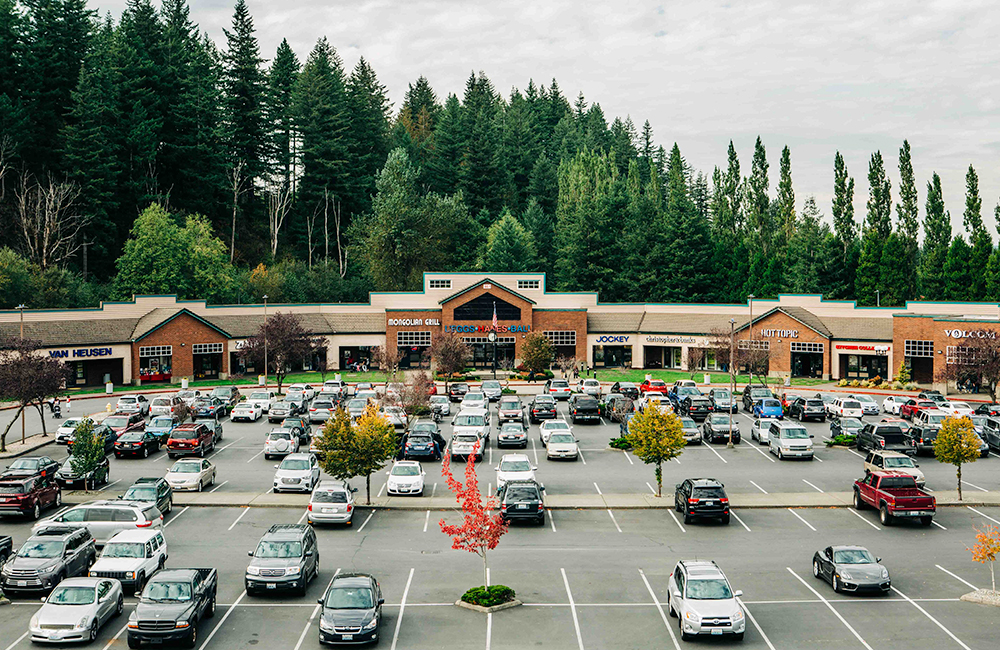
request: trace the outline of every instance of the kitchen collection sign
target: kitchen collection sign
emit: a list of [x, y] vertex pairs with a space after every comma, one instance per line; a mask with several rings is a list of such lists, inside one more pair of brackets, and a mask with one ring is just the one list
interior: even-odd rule
[[400, 327], [417, 326], [440, 326], [440, 319], [434, 318], [429, 318], [423, 319], [419, 318], [413, 319], [400, 319], [390, 318], [388, 321], [388, 326]]
[[66, 350], [54, 350], [49, 352], [51, 358], [70, 358], [103, 357], [112, 355], [112, 347], [101, 347], [99, 348], [89, 348]]

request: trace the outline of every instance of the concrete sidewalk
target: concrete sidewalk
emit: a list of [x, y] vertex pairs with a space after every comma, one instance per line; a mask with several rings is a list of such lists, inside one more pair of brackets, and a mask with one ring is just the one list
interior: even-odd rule
[[[174, 494], [174, 507], [221, 507], [303, 508], [310, 502], [307, 494], [233, 492], [181, 493]], [[546, 506], [552, 510], [620, 509], [673, 509], [673, 493], [665, 491], [661, 499], [652, 494], [613, 494], [547, 495]], [[853, 492], [830, 492], [824, 493], [802, 492], [761, 494], [743, 493], [730, 495], [730, 503], [733, 509], [824, 508], [851, 507]], [[391, 510], [458, 510], [459, 506], [451, 495], [432, 497], [373, 497], [370, 507]], [[958, 501], [957, 491], [939, 491], [934, 493], [939, 506], [1000, 506], [1000, 493], [963, 493], [964, 501]], [[63, 503], [77, 504], [114, 495], [94, 492], [71, 491], [63, 493]], [[366, 507], [363, 489], [356, 495], [358, 507]]]
[[0, 459], [10, 459], [25, 455], [55, 442], [55, 431], [50, 431], [44, 436], [40, 433], [31, 434], [26, 437], [23, 443], [21, 442], [20, 431], [18, 431], [16, 437], [12, 433], [8, 435], [8, 440], [6, 444], [6, 451], [0, 453]]

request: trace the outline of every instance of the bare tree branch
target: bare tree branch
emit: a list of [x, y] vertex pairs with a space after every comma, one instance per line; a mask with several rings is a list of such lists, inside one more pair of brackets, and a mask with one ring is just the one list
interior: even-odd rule
[[245, 160], [241, 159], [235, 162], [226, 172], [227, 181], [232, 192], [232, 218], [231, 233], [230, 256], [230, 263], [233, 263], [235, 252], [235, 237], [239, 198], [246, 190], [246, 186], [247, 178], [244, 173], [246, 164]]
[[30, 173], [24, 172], [20, 176], [15, 192], [16, 204], [15, 217], [18, 229], [23, 237], [27, 254], [30, 260], [44, 270], [60, 263], [75, 255], [82, 245], [82, 241], [79, 237], [81, 230], [90, 220], [75, 211], [75, 203], [81, 191], [76, 184], [68, 181], [57, 181], [50, 175], [44, 184], [37, 182]]
[[286, 218], [290, 211], [292, 194], [290, 186], [279, 184], [272, 187], [268, 193], [267, 202], [271, 251], [272, 256], [276, 256], [280, 232]]

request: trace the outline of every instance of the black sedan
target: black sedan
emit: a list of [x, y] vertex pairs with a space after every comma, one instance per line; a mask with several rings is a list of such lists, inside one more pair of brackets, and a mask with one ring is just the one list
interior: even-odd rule
[[0, 474], [0, 478], [12, 478], [27, 477], [39, 475], [46, 476], [50, 476], [56, 472], [60, 467], [59, 463], [47, 456], [33, 456], [29, 457], [23, 457], [15, 460]]
[[830, 582], [835, 592], [866, 592], [887, 593], [890, 589], [891, 583], [888, 570], [880, 564], [880, 558], [874, 557], [865, 547], [855, 546], [830, 546], [814, 554], [813, 563], [813, 575], [817, 578]]
[[610, 393], [618, 393], [634, 401], [638, 400], [640, 396], [638, 387], [633, 382], [616, 382], [612, 387]]
[[728, 442], [730, 437], [730, 420], [732, 423], [732, 440], [734, 444], [740, 444], [740, 433], [738, 420], [730, 414], [722, 413], [713, 413], [706, 420], [702, 428], [702, 438], [712, 443], [721, 442]]
[[154, 453], [160, 449], [160, 436], [154, 432], [140, 431], [133, 431], [122, 434], [114, 443], [114, 454], [116, 458], [121, 458], [124, 456], [135, 456], [146, 458], [150, 453]]
[[863, 422], [859, 419], [855, 418], [841, 418], [837, 419], [831, 419], [830, 428], [831, 437], [835, 437], [839, 435], [848, 435], [857, 436], [863, 426]]
[[714, 411], [714, 407], [710, 399], [706, 397], [689, 395], [681, 401], [679, 410], [680, 414], [688, 416], [695, 420], [704, 420]]
[[508, 446], [526, 448], [528, 443], [527, 432], [523, 424], [519, 422], [507, 422], [502, 424], [499, 432], [497, 436], [497, 448]]
[[448, 397], [451, 402], [461, 402], [464, 395], [468, 393], [470, 389], [468, 383], [454, 383], [449, 386], [448, 391]]
[[74, 470], [71, 458], [55, 473], [55, 481], [62, 489], [71, 489], [79, 487], [85, 489], [108, 484], [110, 480], [110, 464], [106, 455], [96, 467], [86, 472], [80, 473]]
[[549, 395], [537, 395], [528, 406], [529, 423], [537, 423], [544, 419], [553, 419], [557, 417], [557, 407], [555, 399]]
[[975, 409], [974, 413], [978, 415], [982, 415], [995, 416], [1000, 414], [1000, 404], [996, 403], [986, 403], [980, 405]]
[[345, 573], [335, 576], [323, 597], [317, 600], [322, 607], [319, 623], [319, 640], [321, 644], [348, 644], [378, 642], [384, 600], [377, 580], [368, 574], [358, 573]]

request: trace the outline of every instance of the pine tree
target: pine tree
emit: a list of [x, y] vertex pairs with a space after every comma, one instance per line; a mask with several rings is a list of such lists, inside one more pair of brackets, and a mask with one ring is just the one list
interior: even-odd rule
[[972, 293], [973, 275], [982, 275], [978, 272], [974, 273], [971, 264], [972, 249], [968, 245], [961, 234], [952, 239], [948, 250], [943, 268], [945, 299], [952, 301], [964, 302], [972, 300]]
[[505, 172], [498, 163], [501, 136], [499, 126], [500, 100], [491, 82], [482, 71], [478, 76], [472, 73], [467, 81], [462, 106], [462, 128], [466, 136], [462, 150], [461, 161], [458, 171], [459, 185], [466, 203], [475, 214], [484, 208], [496, 213], [501, 206], [502, 189], [506, 183]]
[[854, 179], [848, 177], [847, 167], [842, 156], [839, 151], [835, 154], [834, 169], [834, 193], [832, 210], [835, 234], [840, 238], [845, 255], [849, 245], [856, 239], [856, 225], [854, 218], [853, 196], [854, 192]]
[[982, 200], [979, 191], [978, 175], [971, 164], [966, 174], [966, 205], [963, 217], [964, 227], [970, 238], [971, 248], [969, 259], [970, 265], [970, 284], [967, 294], [969, 300], [981, 301], [986, 299], [987, 291], [985, 271], [993, 251], [992, 240], [984, 225], [981, 212]]
[[535, 198], [531, 196], [528, 200], [527, 206], [521, 218], [521, 222], [530, 234], [535, 243], [539, 261], [539, 269], [550, 275], [554, 277], [555, 247], [556, 236], [554, 214], [544, 210], [541, 205]]
[[882, 306], [891, 306], [904, 305], [911, 295], [907, 293], [912, 284], [912, 271], [908, 264], [910, 254], [908, 239], [897, 232], [892, 232], [885, 241], [881, 254], [880, 274], [878, 280], [878, 287], [880, 291], [880, 301]]
[[480, 265], [481, 270], [493, 273], [508, 273], [537, 271], [537, 254], [534, 238], [508, 210], [489, 228], [486, 249]]
[[875, 304], [877, 300], [877, 292], [886, 290], [881, 285], [884, 265], [893, 265], [897, 261], [891, 259], [883, 260], [883, 248], [888, 237], [892, 233], [891, 212], [891, 184], [885, 173], [884, 162], [878, 150], [870, 159], [868, 176], [869, 184], [869, 196], [861, 246], [861, 256], [856, 276], [856, 299], [863, 305]]
[[664, 213], [666, 232], [666, 256], [660, 261], [663, 277], [675, 278], [676, 282], [665, 283], [662, 299], [668, 301], [688, 300], [694, 302], [707, 302], [713, 294], [712, 247], [707, 220], [700, 218], [690, 198], [684, 173], [684, 163], [676, 142], [671, 150], [667, 171], [666, 192], [664, 199]]
[[291, 186], [295, 175], [295, 137], [294, 92], [301, 64], [285, 38], [279, 45], [268, 75], [268, 86], [266, 110], [267, 121], [271, 125], [270, 152], [271, 167], [284, 186]]
[[755, 145], [751, 174], [747, 181], [747, 221], [754, 247], [760, 250], [765, 257], [769, 257], [773, 236], [772, 214], [769, 193], [768, 165], [765, 147], [758, 135]]
[[790, 150], [786, 145], [782, 150], [780, 162], [780, 176], [776, 201], [777, 221], [781, 231], [784, 242], [789, 242], [794, 234], [796, 224], [795, 205], [795, 197], [792, 184], [791, 171]]
[[265, 110], [267, 89], [254, 24], [245, 0], [237, 0], [233, 13], [232, 31], [224, 30], [227, 42], [227, 49], [224, 57], [223, 94], [223, 111], [225, 122], [225, 137], [231, 165], [243, 162], [248, 190], [248, 202], [252, 202], [255, 183], [264, 177], [267, 167], [267, 129], [265, 123]]
[[378, 81], [376, 73], [362, 56], [347, 82], [347, 113], [349, 117], [347, 136], [350, 174], [349, 194], [343, 205], [348, 215], [358, 215], [368, 211], [370, 207], [370, 198], [374, 192], [374, 177], [384, 164], [389, 150], [389, 116], [390, 106], [385, 87]]
[[944, 268], [951, 242], [951, 227], [950, 214], [945, 209], [940, 177], [935, 171], [927, 187], [927, 194], [925, 210], [924, 229], [925, 236], [923, 254], [921, 262], [921, 274], [923, 297], [929, 300], [944, 300], [947, 296], [946, 277]]
[[528, 194], [536, 200], [541, 208], [548, 214], [555, 215], [559, 191], [558, 166], [543, 150], [534, 163], [529, 180]]
[[9, 138], [9, 145], [13, 150], [7, 154], [15, 154], [27, 144], [32, 135], [23, 91], [25, 70], [24, 69], [26, 47], [25, 38], [26, 27], [24, 18], [18, 8], [15, 0], [0, 0], [0, 132]]
[[526, 206], [530, 192], [531, 174], [539, 153], [538, 132], [534, 112], [522, 94], [515, 89], [511, 94], [510, 99], [502, 113], [503, 126], [501, 148], [501, 158], [508, 171], [509, 186], [504, 189], [504, 204], [520, 212]]
[[[919, 230], [918, 197], [912, 164], [910, 145], [905, 139], [899, 152], [900, 200], [896, 207], [897, 213], [897, 232], [905, 245], [905, 255], [896, 260], [896, 265], [901, 268], [895, 287], [901, 300], [895, 304], [904, 304], [905, 300], [913, 299], [918, 296], [917, 282], [918, 278], [919, 248], [918, 238]], [[894, 290], [886, 286], [887, 291]]]
[[788, 262], [788, 290], [793, 293], [804, 294], [816, 294], [822, 291], [821, 269], [822, 269], [823, 240], [829, 232], [828, 227], [822, 223], [822, 216], [813, 196], [808, 196], [798, 218], [791, 237], [788, 242], [787, 256]]
[[459, 185], [459, 171], [465, 144], [465, 136], [462, 124], [462, 108], [458, 99], [454, 94], [449, 94], [442, 110], [436, 121], [434, 129], [434, 150], [428, 165], [427, 181], [432, 190], [441, 194], [449, 194], [455, 192]]

